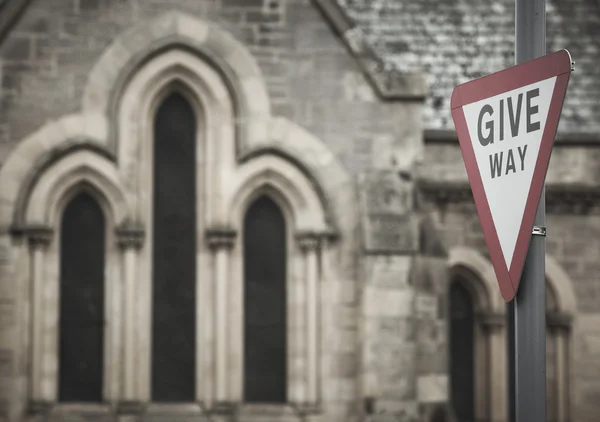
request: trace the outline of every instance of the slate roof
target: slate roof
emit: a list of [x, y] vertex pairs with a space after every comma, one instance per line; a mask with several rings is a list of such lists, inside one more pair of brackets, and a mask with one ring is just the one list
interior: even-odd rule
[[[426, 129], [454, 130], [450, 115], [449, 102], [452, 89], [458, 84], [514, 65], [514, 0], [311, 0], [322, 10], [336, 32], [347, 44], [380, 98], [387, 101], [420, 98], [425, 93], [417, 73], [424, 72], [429, 89], [424, 116]], [[575, 71], [572, 75], [559, 129], [562, 134], [589, 134], [600, 137], [600, 0], [546, 0], [548, 52], [567, 48], [576, 62]], [[0, 0], [0, 42], [16, 22], [31, 0]]]
[[[370, 46], [383, 61], [400, 71], [425, 71], [430, 91], [424, 116], [427, 129], [453, 129], [449, 106], [450, 95], [455, 85], [514, 65], [514, 0], [336, 0], [347, 13], [351, 21], [362, 29]], [[576, 64], [570, 82], [559, 130], [564, 133], [600, 133], [600, 0], [547, 0], [547, 38], [548, 52], [567, 48]]]

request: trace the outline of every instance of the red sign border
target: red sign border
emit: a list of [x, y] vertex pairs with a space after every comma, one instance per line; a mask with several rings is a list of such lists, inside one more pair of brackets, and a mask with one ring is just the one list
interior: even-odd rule
[[[451, 102], [451, 111], [458, 137], [469, 181], [485, 239], [503, 298], [507, 302], [513, 299], [517, 292], [532, 232], [534, 219], [544, 183], [571, 71], [572, 63], [571, 57], [567, 50], [561, 50], [556, 52], [457, 86], [452, 93]], [[485, 192], [462, 108], [465, 105], [550, 78], [557, 77], [553, 93], [529, 192], [510, 267], [506, 265]]]

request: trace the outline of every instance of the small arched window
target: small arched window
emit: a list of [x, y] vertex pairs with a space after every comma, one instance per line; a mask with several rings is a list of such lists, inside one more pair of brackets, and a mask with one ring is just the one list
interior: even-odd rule
[[166, 98], [157, 110], [154, 125], [154, 145], [152, 251], [152, 364], [152, 400], [160, 402], [183, 402], [195, 400], [196, 370], [196, 229], [196, 121], [193, 109], [183, 96], [173, 93]]
[[69, 202], [63, 213], [60, 230], [60, 275], [59, 340], [59, 401], [64, 402], [101, 402], [103, 397], [105, 298], [105, 280], [106, 232], [105, 217], [101, 208], [94, 198], [86, 193], [80, 193]]
[[459, 279], [451, 283], [449, 295], [450, 339], [450, 385], [452, 410], [457, 421], [462, 422], [470, 422], [475, 420], [475, 375], [474, 371], [475, 365], [475, 337], [474, 302], [471, 294]]
[[284, 217], [279, 207], [269, 198], [263, 196], [254, 202], [247, 211], [244, 223], [244, 383], [244, 397], [246, 402], [282, 403], [287, 400], [287, 385], [286, 298], [286, 227]]

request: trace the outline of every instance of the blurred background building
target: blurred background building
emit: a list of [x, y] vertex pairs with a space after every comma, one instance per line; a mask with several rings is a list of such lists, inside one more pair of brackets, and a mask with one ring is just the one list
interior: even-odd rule
[[[0, 1], [0, 412], [3, 421], [240, 421], [506, 422], [509, 409], [506, 306], [501, 298], [480, 229], [450, 116], [449, 99], [454, 85], [513, 65], [514, 1], [438, 0], [5, 0]], [[597, 422], [600, 418], [600, 74], [600, 3], [592, 0], [548, 0], [548, 51], [568, 48], [576, 62], [547, 179], [548, 235], [547, 242], [547, 370], [548, 422]]]

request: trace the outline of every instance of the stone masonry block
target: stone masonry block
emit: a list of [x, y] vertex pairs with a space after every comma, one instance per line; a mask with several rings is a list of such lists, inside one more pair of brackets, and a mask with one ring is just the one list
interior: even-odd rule
[[427, 375], [418, 377], [417, 382], [418, 398], [421, 403], [443, 402], [447, 400], [447, 384], [448, 380], [446, 375]]
[[193, 40], [196, 45], [204, 43], [208, 38], [211, 27], [208, 25], [203, 24], [199, 24], [198, 21], [186, 15], [178, 15], [176, 21], [176, 33], [183, 37]]
[[435, 296], [417, 293], [415, 297], [415, 316], [419, 318], [434, 319], [437, 317], [438, 311], [437, 307], [438, 303], [438, 298]]
[[364, 291], [365, 316], [370, 317], [391, 317], [400, 316], [406, 317], [412, 314], [413, 293], [409, 291], [398, 291], [387, 289], [383, 289], [367, 286]]
[[375, 286], [385, 288], [404, 289], [408, 287], [410, 281], [409, 277], [411, 269], [411, 265], [412, 257], [400, 256], [380, 255], [382, 256], [369, 256], [365, 258], [366, 264], [366, 283]]
[[351, 378], [335, 378], [329, 382], [327, 387], [330, 391], [329, 396], [332, 401], [350, 401], [355, 399], [358, 385], [355, 379]]
[[370, 214], [366, 219], [364, 225], [366, 233], [365, 245], [368, 251], [383, 253], [408, 254], [414, 253], [418, 248], [418, 220], [416, 216], [401, 216], [390, 214]]
[[248, 102], [248, 115], [254, 118], [260, 117], [265, 118], [270, 115], [271, 110], [270, 107], [270, 101], [262, 81], [255, 73], [254, 75], [243, 76], [240, 82], [245, 98]]

